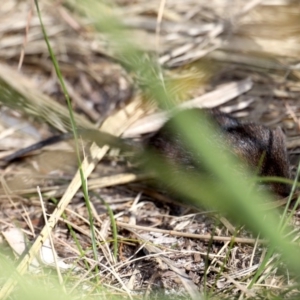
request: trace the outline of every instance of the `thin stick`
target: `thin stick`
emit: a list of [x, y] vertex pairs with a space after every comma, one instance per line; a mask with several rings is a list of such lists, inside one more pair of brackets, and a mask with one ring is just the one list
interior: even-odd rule
[[136, 225], [129, 225], [129, 224], [117, 221], [117, 225], [128, 229], [134, 229], [152, 232], [157, 232], [171, 235], [176, 236], [192, 238], [202, 240], [207, 240], [222, 241], [227, 242], [233, 240], [237, 243], [255, 244], [256, 242], [258, 243], [265, 244], [267, 240], [248, 238], [229, 237], [221, 236], [212, 236], [209, 234], [202, 235], [200, 234], [194, 234], [169, 230], [165, 230], [156, 228], [140, 226]]

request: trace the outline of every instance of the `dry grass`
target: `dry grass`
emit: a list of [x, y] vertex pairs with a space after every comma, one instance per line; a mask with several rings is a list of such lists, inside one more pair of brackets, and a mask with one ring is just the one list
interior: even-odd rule
[[[1, 195], [0, 228], [3, 233], [2, 246], [12, 248], [20, 255], [24, 249], [16, 250], [16, 244], [37, 238], [31, 251], [37, 253], [48, 236], [52, 238], [57, 255], [45, 254], [50, 261], [35, 262], [40, 266], [54, 266], [63, 273], [62, 257], [68, 268], [75, 268], [70, 279], [66, 280], [68, 289], [73, 284], [71, 292], [84, 287], [88, 294], [102, 295], [97, 286], [107, 287], [111, 294], [132, 298], [135, 293], [149, 296], [162, 288], [168, 293], [199, 300], [199, 292], [222, 298], [263, 298], [270, 295], [298, 296], [298, 290], [293, 288], [295, 281], [289, 278], [284, 266], [276, 264], [278, 257], [274, 255], [251, 289], [247, 289], [266, 253], [263, 241], [255, 238], [242, 228], [237, 228], [226, 219], [211, 212], [199, 212], [186, 207], [177, 208], [167, 197], [134, 182], [144, 179], [143, 175], [136, 175], [118, 153], [102, 159], [109, 148], [85, 147], [83, 168], [89, 184], [96, 237], [98, 262], [92, 251], [90, 221], [79, 190], [81, 183], [77, 170], [77, 163], [70, 144], [61, 143], [23, 160], [4, 167], [1, 171]], [[300, 52], [299, 25], [300, 6], [294, 1], [252, 1], [156, 1], [120, 1], [115, 9], [119, 17], [146, 52], [151, 51], [175, 84], [174, 101], [184, 106], [219, 106], [224, 111], [243, 119], [265, 124], [271, 127], [282, 126], [287, 134], [287, 143], [293, 171], [299, 160], [299, 109], [297, 104], [300, 93], [298, 57]], [[135, 74], [127, 73], [115, 56], [114, 46], [105, 37], [94, 30], [89, 21], [70, 8], [73, 1], [54, 2], [39, 1], [50, 41], [58, 61], [70, 94], [78, 126], [86, 128], [99, 128], [119, 136], [138, 137], [143, 133], [155, 130], [166, 116], [161, 113], [154, 114], [158, 109], [153, 101], [147, 102], [147, 98], [134, 82], [139, 81]], [[53, 130], [70, 131], [70, 123], [66, 106], [42, 34], [33, 2], [7, 0], [0, 8], [0, 96], [2, 101], [0, 127], [2, 157], [15, 150], [51, 135]], [[113, 254], [113, 233], [107, 204], [117, 224], [117, 258]], [[36, 186], [42, 191], [47, 213], [51, 214], [46, 227]], [[297, 210], [291, 223], [296, 241], [298, 237], [299, 214]], [[60, 203], [55, 211], [51, 199], [60, 197]], [[29, 261], [23, 261], [19, 270], [25, 272]], [[7, 231], [19, 227], [19, 235], [14, 231]], [[17, 242], [10, 241], [17, 236]]]

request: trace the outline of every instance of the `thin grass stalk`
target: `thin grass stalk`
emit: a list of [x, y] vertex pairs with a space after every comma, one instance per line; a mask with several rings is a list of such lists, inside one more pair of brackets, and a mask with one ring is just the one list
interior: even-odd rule
[[[48, 51], [50, 56], [62, 89], [66, 100], [70, 116], [71, 125], [73, 134], [74, 135], [75, 145], [76, 154], [78, 162], [79, 169], [81, 180], [84, 197], [89, 217], [91, 235], [92, 247], [95, 260], [98, 261], [98, 256], [94, 223], [91, 206], [90, 207], [90, 202], [87, 185], [82, 168], [82, 162], [80, 156], [80, 151], [77, 130], [72, 107], [69, 95], [60, 70], [59, 65], [54, 54], [48, 38], [46, 30], [43, 24], [41, 13], [39, 7], [38, 0], [35, 0], [35, 3], [41, 26], [44, 38], [47, 45]], [[97, 266], [96, 271], [98, 272]]]

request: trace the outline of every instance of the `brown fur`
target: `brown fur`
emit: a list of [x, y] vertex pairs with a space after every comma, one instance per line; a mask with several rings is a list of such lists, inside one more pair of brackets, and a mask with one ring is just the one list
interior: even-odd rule
[[[280, 128], [272, 130], [264, 126], [252, 123], [241, 123], [236, 119], [215, 109], [209, 110], [191, 109], [180, 112], [172, 118], [156, 133], [148, 140], [147, 145], [157, 150], [171, 161], [181, 165], [189, 169], [195, 169], [199, 164], [199, 158], [186, 146], [185, 142], [180, 133], [173, 131], [173, 123], [174, 119], [182, 115], [192, 112], [200, 115], [204, 113], [221, 129], [213, 138], [220, 142], [220, 146], [227, 144], [234, 154], [242, 160], [246, 162], [253, 171], [257, 171], [258, 175], [263, 176], [273, 176], [286, 178], [290, 178], [289, 165], [285, 143], [285, 136]], [[286, 184], [282, 184], [277, 182], [272, 182], [267, 185], [273, 192], [280, 196], [285, 196], [289, 194], [289, 188]], [[201, 132], [201, 126], [199, 122], [199, 128], [192, 128], [197, 132]]]

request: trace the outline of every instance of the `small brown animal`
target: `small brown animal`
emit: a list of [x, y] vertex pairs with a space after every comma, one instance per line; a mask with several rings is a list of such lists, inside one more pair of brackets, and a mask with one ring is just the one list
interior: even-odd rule
[[[180, 132], [174, 132], [174, 120], [185, 115], [188, 117], [190, 112], [192, 112], [200, 117], [205, 113], [207, 117], [211, 119], [220, 130], [213, 138], [224, 144], [225, 142], [233, 153], [248, 165], [255, 172], [256, 170], [259, 176], [290, 178], [289, 163], [287, 156], [285, 141], [285, 137], [282, 131], [279, 127], [274, 130], [269, 129], [264, 126], [253, 123], [241, 123], [235, 118], [223, 113], [216, 109], [206, 110], [196, 109], [185, 110], [180, 112], [165, 123], [163, 127], [159, 130], [148, 140], [147, 144], [159, 152], [169, 160], [190, 169], [199, 169], [199, 159], [187, 146]], [[266, 185], [276, 194], [283, 197], [289, 195], [290, 189], [288, 185], [276, 182], [273, 182]], [[199, 127], [193, 129], [197, 132], [201, 133], [201, 124], [199, 121]]]
[[[201, 114], [205, 113], [217, 126], [220, 130], [213, 138], [217, 139], [225, 142], [235, 155], [244, 161], [255, 171], [260, 167], [258, 176], [273, 176], [286, 178], [290, 178], [289, 165], [286, 149], [284, 134], [280, 128], [272, 130], [260, 125], [253, 123], [241, 123], [233, 117], [226, 114], [222, 113], [217, 109], [199, 109], [195, 108], [185, 110], [178, 113], [163, 125], [156, 133], [146, 140], [144, 147], [154, 148], [174, 164], [179, 164], [189, 169], [196, 169], [203, 171], [199, 165], [198, 158], [186, 145], [185, 141], [180, 132], [174, 132], [172, 123], [176, 118], [191, 112], [198, 114], [200, 119]], [[131, 143], [106, 133], [100, 132], [96, 130], [79, 130], [78, 133], [85, 139], [96, 142], [100, 146], [107, 144], [124, 149], [131, 149], [137, 153], [141, 147], [136, 147]], [[74, 138], [71, 133], [55, 136], [18, 151], [4, 158], [4, 162], [9, 162], [18, 158], [30, 152], [55, 143]], [[286, 196], [290, 193], [288, 185], [276, 182], [273, 182], [268, 185], [273, 192], [280, 196]], [[200, 121], [196, 131], [201, 132], [201, 124]]]

